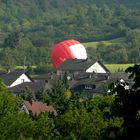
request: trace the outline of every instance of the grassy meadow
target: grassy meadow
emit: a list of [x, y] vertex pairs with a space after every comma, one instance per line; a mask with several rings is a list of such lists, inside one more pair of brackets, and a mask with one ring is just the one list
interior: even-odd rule
[[96, 48], [99, 43], [102, 43], [106, 46], [113, 44], [118, 44], [124, 42], [124, 38], [116, 38], [118, 39], [114, 39], [105, 41], [100, 41], [90, 42], [86, 42], [82, 44], [87, 48], [89, 47]]
[[129, 67], [135, 65], [133, 64], [105, 64], [105, 65], [110, 71], [112, 73], [120, 71], [124, 71]]
[[[110, 71], [112, 73], [120, 71], [124, 71], [129, 67], [135, 65], [133, 64], [105, 64], [105, 65]], [[24, 69], [24, 67], [22, 66], [16, 66], [15, 69]], [[36, 66], [32, 66], [32, 68], [36, 68]], [[27, 68], [25, 65], [25, 70]]]
[[[112, 74], [113, 73], [120, 71], [124, 71], [129, 67], [135, 65], [133, 64], [104, 64], [109, 70]], [[19, 70], [24, 69], [24, 67], [22, 66], [16, 66], [15, 69], [17, 70], [21, 69]], [[0, 67], [0, 70], [6, 70], [2, 67]], [[36, 66], [32, 66], [32, 68], [36, 68]], [[27, 70], [27, 66], [25, 66], [25, 70], [26, 68]]]

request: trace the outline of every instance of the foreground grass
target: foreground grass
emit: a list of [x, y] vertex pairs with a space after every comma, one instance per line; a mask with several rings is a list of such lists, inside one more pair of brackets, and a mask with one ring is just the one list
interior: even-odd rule
[[104, 41], [88, 42], [83, 43], [83, 44], [87, 49], [89, 47], [96, 48], [99, 43], [102, 43], [106, 46], [114, 44], [118, 44], [124, 42], [124, 38], [118, 38], [116, 39]]
[[135, 65], [133, 64], [105, 64], [105, 65], [110, 71], [112, 73], [120, 71], [124, 71], [129, 67]]

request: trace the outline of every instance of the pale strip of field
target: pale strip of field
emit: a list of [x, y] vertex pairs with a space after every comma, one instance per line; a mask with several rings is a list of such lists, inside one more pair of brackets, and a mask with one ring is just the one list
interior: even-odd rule
[[[105, 64], [105, 66], [111, 71], [109, 72], [115, 73], [113, 72], [124, 71], [129, 67], [135, 65], [133, 64]], [[22, 66], [16, 66], [16, 69], [23, 69], [24, 67]], [[32, 68], [36, 68], [36, 66], [32, 66]], [[25, 66], [25, 70], [27, 67]]]
[[[15, 69], [24, 69], [24, 66], [16, 66]], [[32, 68], [36, 68], [38, 66], [31, 66]], [[27, 67], [28, 66], [25, 66], [25, 70]]]
[[124, 42], [124, 38], [116, 38], [118, 39], [114, 39], [105, 41], [100, 41], [90, 42], [86, 42], [82, 44], [87, 48], [89, 47], [96, 48], [99, 43], [102, 43], [106, 46], [113, 44], [118, 44]]
[[105, 64], [105, 66], [111, 71], [109, 72], [115, 73], [113, 72], [124, 71], [129, 67], [135, 65], [133, 64]]
[[[133, 64], [104, 64], [109, 70], [111, 73], [117, 72], [120, 71], [124, 71], [129, 67], [135, 65]], [[15, 69], [24, 69], [24, 67], [22, 66], [16, 66]], [[36, 68], [38, 66], [32, 66], [32, 68]], [[0, 70], [4, 70], [4, 68], [0, 67]], [[25, 70], [27, 67], [28, 66], [25, 66]]]

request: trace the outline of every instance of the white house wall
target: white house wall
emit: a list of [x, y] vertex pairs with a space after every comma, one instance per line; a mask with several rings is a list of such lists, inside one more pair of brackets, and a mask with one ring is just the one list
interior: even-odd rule
[[21, 111], [26, 113], [29, 114], [29, 112], [26, 106], [27, 105], [23, 105], [21, 108]]
[[107, 73], [105, 69], [97, 62], [96, 61], [93, 65], [86, 70], [87, 73], [93, 73], [91, 72], [100, 73]]
[[24, 82], [33, 82], [27, 77], [29, 76], [27, 76], [23, 73], [19, 78], [12, 83], [9, 87], [12, 87], [20, 84]]

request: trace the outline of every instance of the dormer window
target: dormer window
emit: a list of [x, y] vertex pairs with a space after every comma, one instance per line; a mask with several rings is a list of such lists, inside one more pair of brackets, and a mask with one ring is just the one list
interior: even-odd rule
[[90, 85], [85, 85], [85, 89], [87, 90], [91, 90], [96, 88], [96, 86], [94, 85], [88, 84]]
[[90, 90], [92, 90], [92, 85], [85, 85], [85, 89]]

